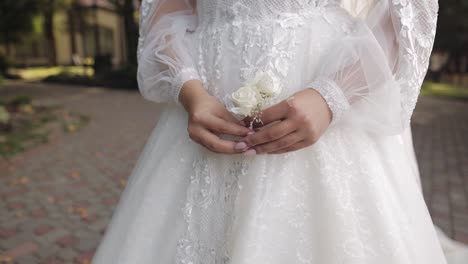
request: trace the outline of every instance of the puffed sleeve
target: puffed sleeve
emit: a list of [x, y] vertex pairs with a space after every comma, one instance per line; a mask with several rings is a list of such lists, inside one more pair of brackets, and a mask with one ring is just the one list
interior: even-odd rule
[[140, 9], [140, 35], [138, 51], [138, 82], [140, 91], [146, 99], [157, 102], [174, 102], [178, 103], [178, 97], [181, 89], [184, 83], [190, 80], [200, 80], [199, 75], [191, 53], [193, 46], [188, 35], [196, 29], [197, 25], [197, 18], [194, 6], [195, 1], [183, 0], [143, 0]]
[[341, 7], [331, 8], [328, 15], [331, 20], [341, 24], [341, 37], [337, 38], [320, 62], [321, 66], [310, 86], [321, 94], [327, 102], [333, 114], [332, 124], [345, 122], [379, 135], [389, 135], [401, 133], [409, 124], [427, 70], [435, 36], [438, 7], [437, 0], [344, 0]]

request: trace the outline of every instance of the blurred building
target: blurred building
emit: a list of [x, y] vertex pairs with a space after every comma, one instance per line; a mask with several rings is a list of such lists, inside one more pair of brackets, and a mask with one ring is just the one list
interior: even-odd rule
[[[123, 20], [117, 11], [115, 7], [106, 0], [76, 0], [69, 10], [58, 10], [54, 16], [55, 54], [56, 60], [58, 65], [64, 65], [83, 64], [86, 58], [92, 58], [97, 54], [111, 56], [112, 62], [115, 66], [124, 64], [126, 56], [126, 50]], [[22, 42], [10, 48], [10, 52], [9, 56], [16, 66], [35, 66], [50, 65], [49, 55], [51, 51], [43, 34], [40, 29], [29, 36], [25, 37]], [[0, 50], [5, 50], [5, 47], [0, 46]]]

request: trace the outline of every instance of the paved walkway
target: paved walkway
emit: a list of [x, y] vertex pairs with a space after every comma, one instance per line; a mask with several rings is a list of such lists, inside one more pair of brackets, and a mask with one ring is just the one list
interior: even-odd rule
[[[91, 116], [90, 124], [79, 132], [55, 138], [49, 143], [23, 153], [8, 163], [0, 163], [0, 263], [34, 264], [39, 263], [88, 263], [104, 231], [114, 207], [147, 137], [156, 123], [160, 106], [144, 101], [138, 93], [92, 88], [66, 87], [55, 85], [15, 83], [0, 89], [0, 97], [24, 94], [32, 96], [38, 104], [61, 104], [70, 110]], [[468, 132], [468, 102], [463, 103], [424, 98], [419, 104], [414, 125], [415, 143], [422, 169], [425, 194], [435, 221], [451, 236], [468, 243]]]
[[413, 137], [422, 179], [424, 194], [432, 215], [434, 222], [444, 230], [451, 237], [468, 244], [468, 101], [443, 100], [434, 98], [422, 97], [413, 116]]

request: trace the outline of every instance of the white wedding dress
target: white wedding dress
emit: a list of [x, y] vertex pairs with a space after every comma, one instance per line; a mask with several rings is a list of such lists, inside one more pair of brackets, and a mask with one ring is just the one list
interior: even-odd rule
[[[142, 94], [148, 99], [159, 102], [169, 102], [149, 140], [131, 176], [103, 240], [93, 259], [93, 264], [260, 264], [296, 264], [446, 264], [443, 252], [423, 198], [403, 132], [408, 125], [428, 64], [434, 38], [438, 6], [436, 0], [360, 0], [343, 2], [339, 0], [143, 0], [141, 11], [141, 31], [138, 78]], [[278, 100], [286, 98], [295, 92], [307, 88], [314, 88], [324, 97], [333, 113], [332, 124], [318, 142], [312, 146], [289, 154], [248, 156], [214, 154], [191, 141], [187, 133], [187, 114], [177, 102], [182, 83], [198, 78], [210, 93], [228, 106], [230, 94], [255, 75], [258, 70], [272, 72], [279, 77], [284, 88]]]

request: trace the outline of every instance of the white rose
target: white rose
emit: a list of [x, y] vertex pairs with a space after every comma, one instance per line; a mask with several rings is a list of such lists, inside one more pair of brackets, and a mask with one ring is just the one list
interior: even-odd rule
[[282, 89], [281, 83], [280, 81], [273, 73], [260, 71], [256, 75], [254, 79], [254, 85], [257, 87], [257, 91], [268, 97], [273, 97], [277, 96], [281, 93]]
[[247, 116], [251, 114], [252, 110], [256, 107], [258, 103], [257, 98], [257, 94], [254, 87], [249, 86], [245, 86], [240, 88], [231, 95], [231, 98], [233, 102], [236, 107], [232, 108], [231, 111], [236, 114]]

